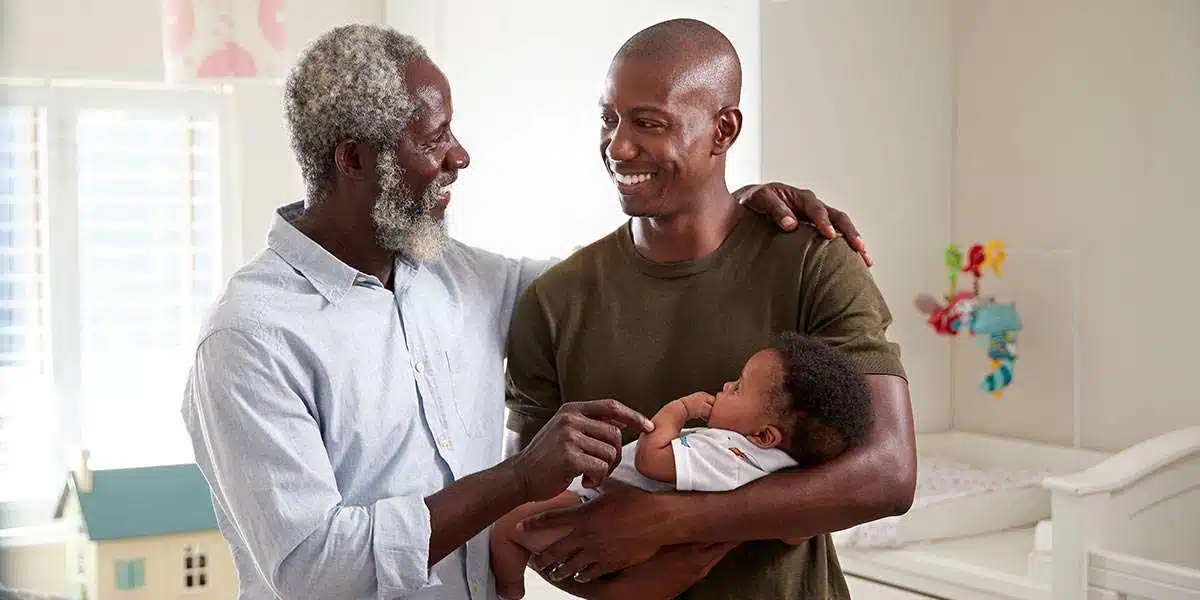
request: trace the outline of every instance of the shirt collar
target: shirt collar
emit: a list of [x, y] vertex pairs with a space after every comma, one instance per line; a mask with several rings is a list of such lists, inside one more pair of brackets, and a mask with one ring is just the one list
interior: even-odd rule
[[332, 304], [337, 304], [357, 281], [368, 277], [341, 261], [295, 227], [293, 223], [303, 212], [304, 204], [301, 200], [279, 208], [268, 236], [268, 247], [310, 282], [318, 292]]

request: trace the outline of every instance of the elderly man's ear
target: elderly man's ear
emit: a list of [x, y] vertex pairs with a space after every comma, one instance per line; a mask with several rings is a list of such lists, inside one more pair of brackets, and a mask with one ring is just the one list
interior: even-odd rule
[[336, 169], [342, 176], [355, 181], [362, 181], [375, 171], [378, 158], [377, 152], [367, 144], [351, 139], [346, 139], [335, 146], [334, 156]]

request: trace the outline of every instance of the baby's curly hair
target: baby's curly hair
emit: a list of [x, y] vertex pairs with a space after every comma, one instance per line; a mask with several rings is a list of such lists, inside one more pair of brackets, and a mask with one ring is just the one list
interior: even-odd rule
[[791, 331], [783, 331], [774, 338], [772, 346], [780, 355], [784, 371], [780, 390], [784, 403], [780, 405], [791, 414], [794, 421], [791, 433], [791, 454], [801, 465], [811, 466], [825, 462], [862, 442], [871, 428], [873, 417], [870, 393], [866, 378], [846, 354], [820, 340]]

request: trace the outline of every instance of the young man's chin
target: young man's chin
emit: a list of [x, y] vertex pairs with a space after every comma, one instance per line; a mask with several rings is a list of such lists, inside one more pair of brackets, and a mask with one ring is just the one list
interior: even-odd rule
[[658, 210], [660, 202], [658, 198], [648, 198], [637, 196], [630, 197], [621, 195], [620, 202], [623, 213], [629, 217], [636, 218], [648, 218], [661, 216], [661, 211]]

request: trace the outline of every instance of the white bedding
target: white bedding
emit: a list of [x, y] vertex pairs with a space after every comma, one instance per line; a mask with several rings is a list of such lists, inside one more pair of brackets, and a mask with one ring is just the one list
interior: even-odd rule
[[968, 498], [1005, 491], [1038, 487], [1043, 479], [1050, 474], [1049, 470], [1022, 470], [991, 468], [978, 468], [957, 460], [935, 456], [920, 456], [918, 462], [918, 480], [913, 506], [906, 515], [886, 518], [863, 524], [833, 534], [834, 543], [840, 548], [885, 548], [902, 546], [915, 541], [928, 541], [939, 538], [911, 539], [911, 532], [902, 527], [907, 517], [917, 512], [946, 511], [940, 518], [954, 520], [956, 516], [953, 503]]

